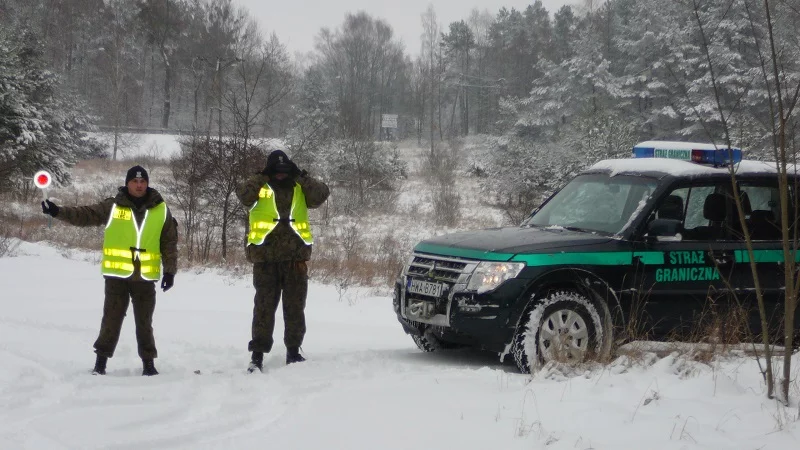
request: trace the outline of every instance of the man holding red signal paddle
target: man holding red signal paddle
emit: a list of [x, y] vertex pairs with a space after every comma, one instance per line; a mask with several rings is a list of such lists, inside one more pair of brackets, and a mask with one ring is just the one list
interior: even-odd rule
[[[96, 362], [92, 374], [105, 375], [107, 360], [113, 356], [120, 334], [122, 325], [129, 303], [133, 303], [138, 353], [143, 363], [143, 376], [158, 375], [153, 361], [157, 356], [152, 324], [156, 298], [155, 283], [161, 278], [161, 287], [165, 292], [173, 286], [177, 265], [177, 224], [159, 192], [149, 186], [149, 175], [142, 166], [133, 166], [126, 174], [125, 185], [119, 188], [116, 196], [93, 205], [70, 207], [60, 207], [45, 197], [41, 204], [44, 213], [75, 226], [105, 226], [101, 271], [105, 279], [105, 298], [100, 332], [95, 344]], [[45, 179], [37, 174], [34, 180], [38, 187]]]

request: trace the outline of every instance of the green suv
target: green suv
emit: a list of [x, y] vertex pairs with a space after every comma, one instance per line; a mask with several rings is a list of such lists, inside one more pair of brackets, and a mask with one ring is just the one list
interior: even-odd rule
[[[783, 314], [783, 256], [781, 242], [778, 178], [775, 163], [741, 160], [740, 149], [718, 150], [711, 144], [650, 141], [635, 145], [633, 158], [601, 161], [578, 175], [535, 210], [520, 226], [455, 233], [420, 241], [395, 284], [393, 303], [399, 322], [421, 350], [427, 351], [456, 346], [473, 346], [512, 356], [520, 371], [528, 373], [533, 365], [553, 360], [579, 361], [587, 357], [609, 356], [613, 344], [635, 337], [689, 339], [705, 317], [717, 317], [737, 304], [746, 313], [743, 322], [750, 333], [761, 332], [749, 258], [733, 197], [728, 164], [733, 164], [754, 252], [759, 278], [776, 331]], [[790, 176], [790, 187], [800, 180]]]

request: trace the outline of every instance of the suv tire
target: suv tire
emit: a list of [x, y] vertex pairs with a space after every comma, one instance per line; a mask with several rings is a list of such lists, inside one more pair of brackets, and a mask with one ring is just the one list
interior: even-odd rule
[[411, 335], [412, 339], [419, 349], [425, 352], [430, 352], [455, 349], [461, 347], [461, 345], [454, 343], [443, 341], [441, 340], [429, 331], [426, 331], [419, 335]]
[[535, 307], [525, 313], [519, 325], [513, 341], [511, 352], [517, 366], [522, 373], [530, 373], [533, 368], [554, 361], [569, 363], [578, 363], [588, 358], [602, 356], [608, 352], [608, 346], [604, 345], [610, 338], [608, 327], [604, 325], [603, 315], [586, 296], [571, 290], [551, 291], [546, 297], [536, 301]]
[[422, 335], [411, 335], [412, 339], [419, 349], [425, 352], [433, 352], [441, 349], [440, 341], [434, 337], [427, 333]]

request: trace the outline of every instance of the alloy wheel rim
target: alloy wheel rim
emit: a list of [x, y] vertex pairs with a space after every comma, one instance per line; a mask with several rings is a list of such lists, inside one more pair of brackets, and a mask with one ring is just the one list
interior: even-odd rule
[[540, 326], [538, 344], [540, 353], [545, 361], [557, 360], [563, 362], [581, 362], [588, 351], [589, 333], [585, 319], [578, 313], [569, 309], [562, 309], [554, 312], [545, 318]]

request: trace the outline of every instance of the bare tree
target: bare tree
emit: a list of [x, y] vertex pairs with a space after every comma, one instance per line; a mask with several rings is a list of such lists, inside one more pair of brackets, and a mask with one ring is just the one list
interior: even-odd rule
[[247, 173], [260, 154], [259, 150], [251, 145], [254, 126], [267, 111], [283, 99], [291, 91], [292, 75], [289, 59], [284, 47], [273, 34], [268, 42], [262, 45], [259, 39], [244, 39], [240, 43], [235, 72], [235, 78], [225, 96], [226, 108], [229, 112], [233, 122], [230, 142], [223, 143], [221, 136], [218, 145], [219, 156], [214, 163], [217, 167], [215, 172], [216, 190], [221, 207], [222, 227], [222, 256], [227, 257], [228, 227], [238, 212], [238, 202], [233, 201], [233, 193], [242, 176]]
[[111, 108], [111, 118], [113, 129], [112, 159], [116, 160], [121, 141], [120, 131], [124, 112], [124, 104], [127, 94], [128, 85], [133, 84], [131, 78], [131, 67], [136, 65], [135, 54], [131, 37], [134, 33], [134, 12], [127, 8], [129, 4], [129, 0], [112, 0], [106, 6], [111, 16], [109, 21], [106, 25], [108, 29], [105, 41], [100, 49], [99, 67], [103, 76], [108, 82], [109, 86], [108, 93], [110, 97], [109, 101]]
[[179, 39], [185, 28], [184, 10], [186, 6], [184, 0], [139, 0], [139, 16], [142, 22], [150, 44], [158, 50], [164, 71], [164, 85], [161, 127], [165, 129], [169, 127], [171, 108], [173, 78], [175, 71], [173, 56], [177, 48]]
[[[437, 53], [440, 49], [441, 36], [435, 10], [433, 4], [429, 4], [425, 12], [421, 15], [423, 29], [422, 38], [422, 47], [421, 58], [425, 65], [423, 70], [426, 76], [429, 93], [429, 124], [430, 154], [433, 159], [435, 155], [434, 132], [435, 127], [434, 116], [435, 108], [438, 103], [434, 101], [436, 89], [440, 86], [441, 79], [435, 63]], [[441, 126], [441, 116], [438, 124]]]
[[[727, 71], [733, 70], [727, 60], [711, 50], [718, 39], [709, 23], [718, 23], [738, 8], [744, 8], [751, 28], [750, 44], [756, 48], [761, 70], [761, 82], [767, 94], [767, 101], [771, 119], [768, 125], [779, 182], [784, 275], [784, 319], [782, 323], [784, 352], [783, 370], [778, 397], [788, 406], [791, 375], [791, 358], [795, 329], [794, 321], [800, 284], [795, 257], [797, 250], [797, 204], [790, 206], [789, 201], [793, 194], [796, 202], [797, 186], [789, 186], [789, 174], [795, 179], [797, 149], [788, 138], [797, 121], [794, 112], [800, 93], [799, 67], [797, 61], [800, 47], [788, 45], [792, 40], [780, 39], [775, 26], [775, 13], [779, 12], [781, 20], [789, 21], [781, 24], [780, 29], [793, 29], [792, 25], [800, 18], [800, 12], [792, 2], [778, 2], [774, 4], [763, 0], [763, 10], [755, 0], [732, 0], [726, 5], [722, 5], [722, 17], [715, 17], [709, 13], [709, 8], [699, 0], [690, 0], [691, 12], [700, 37], [700, 43], [718, 121], [726, 148], [731, 152], [733, 139], [730, 118], [744, 110], [743, 99], [759, 80], [755, 77], [732, 94], [723, 89], [722, 77], [733, 78]], [[770, 324], [753, 250], [752, 236], [748, 226], [734, 166], [730, 165], [731, 184], [740, 225], [743, 231], [756, 293], [761, 324], [761, 337], [765, 350], [764, 374], [769, 399], [774, 397], [775, 379], [770, 334]], [[695, 114], [711, 139], [715, 139], [712, 130], [694, 105]], [[690, 99], [689, 90], [684, 87], [683, 96]]]
[[340, 136], [344, 138], [355, 138], [360, 139], [377, 137], [380, 129], [380, 111], [391, 107], [391, 88], [393, 84], [393, 78], [401, 76], [400, 70], [405, 70], [402, 45], [394, 37], [392, 29], [385, 21], [373, 18], [364, 12], [353, 15], [347, 14], [341, 30], [322, 29], [316, 46], [321, 58], [318, 63], [325, 75], [331, 82], [331, 93], [336, 97], [337, 119]]
[[293, 75], [290, 59], [284, 45], [279, 42], [277, 36], [273, 34], [269, 41], [256, 48], [243, 49], [235, 73], [235, 79], [233, 85], [226, 95], [226, 105], [234, 121], [234, 132], [243, 142], [244, 147], [248, 146], [248, 142], [252, 137], [254, 127], [268, 111], [280, 102], [292, 91]]
[[187, 252], [187, 258], [190, 264], [195, 261], [200, 240], [198, 233], [202, 215], [201, 208], [202, 199], [201, 184], [208, 174], [204, 173], [198, 148], [197, 136], [193, 135], [190, 139], [181, 143], [181, 151], [178, 157], [169, 162], [172, 173], [172, 180], [168, 181], [171, 197], [178, 206], [183, 216], [181, 223], [183, 227], [183, 235], [184, 247]]
[[[794, 201], [797, 202], [798, 185], [789, 186], [788, 174], [797, 175], [796, 163], [797, 147], [790, 139], [797, 126], [797, 117], [794, 113], [800, 94], [800, 79], [797, 78], [800, 47], [796, 38], [783, 40], [779, 45], [773, 15], [783, 22], [781, 29], [793, 36], [796, 31], [796, 25], [800, 19], [800, 2], [777, 2], [771, 5], [769, 0], [763, 0], [766, 36], [755, 36], [757, 44], [763, 38], [769, 48], [763, 50], [759, 44], [759, 54], [762, 67], [762, 77], [769, 93], [769, 109], [771, 113], [772, 145], [778, 163], [780, 196], [785, 295], [784, 302], [784, 347], [783, 373], [780, 386], [781, 400], [788, 405], [791, 374], [791, 351], [794, 347], [795, 319], [800, 288], [800, 277], [797, 272], [797, 262], [794, 256], [797, 251], [797, 204], [789, 205], [790, 196], [794, 193]], [[788, 44], [792, 47], [779, 52], [778, 47]], [[794, 211], [794, 217], [789, 217], [789, 211]], [[762, 313], [762, 323], [767, 319]], [[740, 218], [742, 215], [741, 205], [739, 206]]]

